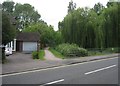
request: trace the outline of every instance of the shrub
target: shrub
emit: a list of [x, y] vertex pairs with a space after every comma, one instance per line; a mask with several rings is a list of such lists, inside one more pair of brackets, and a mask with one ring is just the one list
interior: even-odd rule
[[88, 51], [87, 50], [83, 48], [79, 48], [79, 52], [76, 54], [79, 56], [88, 56]]
[[[70, 56], [71, 57], [76, 56], [80, 56], [78, 57], [83, 56], [87, 56], [88, 54], [87, 50], [83, 48], [80, 48], [78, 45], [74, 44], [65, 43], [58, 45], [55, 49], [59, 52], [65, 56]], [[74, 56], [72, 56], [72, 55], [73, 55]]]
[[33, 52], [32, 53], [32, 58], [35, 59], [39, 59], [38, 53], [39, 52], [35, 51]]

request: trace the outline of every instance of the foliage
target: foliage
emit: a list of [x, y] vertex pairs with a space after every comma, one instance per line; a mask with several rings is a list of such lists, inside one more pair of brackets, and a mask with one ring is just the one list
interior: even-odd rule
[[66, 56], [79, 56], [77, 57], [83, 56], [87, 56], [88, 54], [86, 49], [82, 48], [81, 49], [78, 45], [74, 44], [64, 43], [59, 45], [58, 45], [55, 49], [63, 55]]
[[76, 56], [88, 56], [88, 51], [87, 50], [83, 48], [79, 48], [78, 55]]
[[87, 49], [88, 51], [88, 55], [91, 56], [102, 55], [115, 53], [119, 53], [119, 48], [117, 47], [112, 48], [114, 47], [110, 48], [106, 48], [100, 49], [99, 48]]
[[15, 31], [16, 33], [15, 29], [11, 23], [9, 17], [6, 13], [3, 12], [2, 15], [2, 44], [5, 45], [9, 42], [13, 40], [15, 36]]
[[[9, 16], [5, 13], [3, 11], [2, 16], [2, 45], [4, 45], [4, 46], [8, 43], [13, 40], [15, 36], [15, 32], [16, 32], [14, 27], [12, 25], [10, 21]], [[5, 55], [5, 49], [3, 46], [2, 51], [2, 58], [3, 64], [6, 58]]]
[[118, 49], [119, 50], [118, 48], [108, 48], [106, 49], [102, 52], [107, 53], [119, 53]]
[[44, 58], [45, 54], [44, 50], [40, 50], [39, 52], [36, 51], [32, 52], [32, 58], [35, 59], [46, 60]]
[[45, 57], [45, 53], [44, 50], [40, 50], [38, 56], [40, 60], [45, 60], [44, 55]]
[[52, 26], [48, 26], [47, 24], [43, 22], [38, 22], [40, 23], [32, 24], [28, 27], [23, 30], [23, 32], [39, 32], [40, 36], [41, 44], [42, 46], [40, 47], [50, 46], [54, 46], [60, 43], [61, 43], [62, 39], [61, 36], [61, 32], [57, 32], [59, 31], [55, 32]]
[[94, 8], [94, 10], [98, 15], [101, 14], [102, 11], [104, 7], [100, 2], [96, 4], [95, 3], [93, 10]]
[[57, 51], [53, 48], [49, 48], [50, 51], [57, 57], [63, 59], [65, 58], [61, 53]]
[[27, 27], [30, 23], [37, 22], [38, 22], [41, 16], [40, 17], [40, 13], [39, 15], [37, 11], [35, 11], [34, 7], [29, 4], [21, 4], [17, 3], [14, 8], [15, 8], [14, 14], [17, 18], [19, 25], [20, 23], [19, 28], [25, 29], [23, 28]]
[[5, 11], [9, 13], [12, 13], [13, 12], [14, 4], [16, 4], [12, 1], [6, 1], [2, 3], [3, 12], [4, 11]]
[[55, 42], [54, 46], [58, 45], [64, 42], [63, 37], [60, 31], [56, 31], [54, 36], [54, 40]]
[[39, 59], [38, 54], [38, 53], [39, 52], [36, 51], [32, 52], [32, 58], [35, 59]]
[[71, 11], [75, 10], [76, 6], [76, 3], [72, 3], [74, 2], [71, 0], [69, 3], [68, 9], [68, 13], [73, 12]]
[[73, 11], [69, 13], [64, 17], [63, 21], [59, 22], [59, 31], [61, 31], [63, 38], [64, 42], [67, 43], [74, 43], [80, 46], [80, 47], [87, 48], [100, 48], [100, 49], [104, 48], [115, 47], [119, 47], [120, 41], [120, 34], [119, 36], [120, 30], [120, 17], [119, 13], [120, 13], [119, 7], [120, 9], [120, 4], [118, 3], [111, 3], [113, 4], [108, 6], [110, 7], [104, 8], [102, 4], [98, 3], [96, 4], [95, 4], [94, 8], [90, 8], [84, 7], [86, 8], [80, 8], [72, 10]]
[[119, 43], [120, 37], [119, 32], [120, 34], [120, 29], [119, 24], [120, 26], [120, 19], [119, 21], [120, 15], [119, 14], [120, 12], [119, 7], [120, 9], [120, 4], [118, 3], [113, 3], [113, 5], [104, 10], [103, 14], [104, 18], [104, 20], [102, 24], [103, 28], [104, 35], [105, 39], [104, 42], [105, 46], [104, 44], [105, 48], [114, 47], [119, 47]]
[[15, 18], [16, 22], [16, 28], [19, 29], [24, 29], [24, 28], [29, 26], [29, 24], [39, 22], [40, 20], [41, 15], [36, 11], [32, 5], [28, 4], [24, 4], [16, 3], [12, 1], [4, 1], [2, 4], [2, 9], [3, 11], [8, 13], [8, 14], [14, 18]]

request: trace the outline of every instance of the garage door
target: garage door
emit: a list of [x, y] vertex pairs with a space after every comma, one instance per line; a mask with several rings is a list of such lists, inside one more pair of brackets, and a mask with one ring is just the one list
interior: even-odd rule
[[23, 42], [23, 51], [36, 51], [37, 49], [37, 42]]

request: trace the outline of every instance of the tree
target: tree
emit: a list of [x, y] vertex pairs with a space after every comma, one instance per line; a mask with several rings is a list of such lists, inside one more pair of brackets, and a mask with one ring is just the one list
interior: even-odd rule
[[[4, 45], [4, 46], [8, 43], [14, 39], [15, 35], [15, 31], [16, 31], [12, 24], [11, 23], [8, 15], [4, 12], [2, 14], [2, 45]], [[5, 57], [5, 48], [2, 48], [2, 56], [3, 54], [2, 59], [4, 63]]]
[[100, 2], [96, 4], [95, 4], [93, 9], [94, 9], [95, 12], [99, 15], [102, 11], [104, 7]]
[[119, 26], [120, 22], [119, 24], [119, 17], [120, 19], [119, 13], [120, 11], [119, 10], [120, 4], [118, 3], [110, 3], [113, 5], [105, 9], [103, 14], [105, 19], [104, 20], [103, 24], [104, 28], [105, 36], [105, 44], [107, 48], [110, 47], [118, 47], [118, 40], [120, 40], [119, 37], [119, 30], [120, 30]]
[[63, 27], [63, 20], [62, 22], [58, 22], [58, 26], [60, 32]]
[[74, 2], [71, 0], [71, 2], [69, 2], [68, 11], [68, 13], [73, 11], [73, 9], [74, 11], [76, 7], [76, 3], [72, 3]]
[[8, 13], [13, 13], [14, 5], [15, 3], [12, 1], [6, 1], [2, 3], [2, 7], [3, 11], [7, 12]]
[[50, 25], [49, 27], [45, 22], [42, 21], [37, 23], [34, 24], [34, 23], [30, 25], [28, 25], [30, 26], [26, 28], [22, 31], [25, 32], [38, 32], [40, 34], [41, 46], [43, 49], [46, 45], [50, 46], [54, 46], [56, 42], [55, 41], [56, 39], [55, 38], [56, 34], [53, 28], [54, 27]]
[[113, 6], [113, 4], [117, 3], [115, 2], [110, 2], [110, 0], [109, 1], [108, 3], [107, 1], [107, 6], [108, 8], [112, 6]]
[[55, 43], [54, 47], [55, 46], [58, 45], [64, 42], [63, 36], [62, 35], [60, 31], [56, 31], [53, 39], [54, 39]]
[[73, 43], [77, 44], [81, 47], [88, 48], [98, 48], [103, 49], [101, 48], [117, 47], [120, 42], [117, 40], [120, 40], [120, 34], [119, 36], [120, 31], [120, 27], [119, 29], [120, 23], [120, 18], [119, 14], [120, 12], [119, 7], [120, 9], [120, 4], [118, 3], [111, 3], [112, 5], [106, 8], [104, 8], [102, 4], [98, 3], [99, 4], [95, 4], [94, 8], [79, 8], [76, 10], [72, 10], [72, 12], [69, 12], [64, 18], [62, 22], [59, 22], [59, 28], [61, 32], [65, 43]]
[[29, 4], [20, 4], [18, 3], [15, 5], [14, 16], [16, 16], [18, 23], [18, 27], [19, 29], [23, 29], [29, 26], [29, 24], [39, 22], [41, 15], [36, 11], [35, 11], [34, 7]]

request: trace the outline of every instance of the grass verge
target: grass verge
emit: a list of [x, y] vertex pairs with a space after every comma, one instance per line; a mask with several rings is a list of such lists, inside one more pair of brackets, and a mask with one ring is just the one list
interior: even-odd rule
[[65, 57], [60, 53], [54, 49], [53, 48], [49, 48], [49, 49], [54, 55], [55, 56], [59, 58], [64, 59]]
[[110, 53], [106, 53], [95, 51], [88, 51], [88, 56], [97, 56], [109, 54]]
[[40, 50], [39, 52], [36, 51], [32, 52], [32, 58], [35, 59], [45, 60], [45, 57], [44, 59], [45, 54], [44, 50]]
[[45, 57], [45, 53], [44, 50], [40, 50], [38, 56], [40, 60], [45, 60], [44, 55]]

